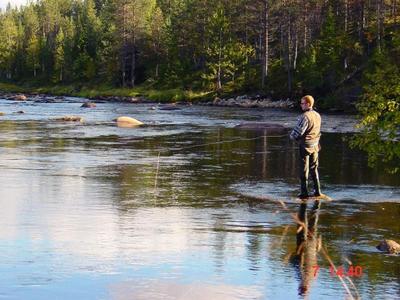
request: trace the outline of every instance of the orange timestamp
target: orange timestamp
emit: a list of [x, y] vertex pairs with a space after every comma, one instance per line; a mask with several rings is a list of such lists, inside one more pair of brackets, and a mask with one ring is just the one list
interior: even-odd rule
[[[337, 276], [344, 277], [342, 276], [355, 277], [361, 277], [363, 274], [363, 268], [360, 266], [356, 266], [350, 265], [347, 269], [342, 266], [335, 268], [332, 266], [330, 266], [329, 271], [331, 276]], [[320, 269], [320, 266], [316, 265], [314, 267], [313, 265], [314, 273], [314, 277], [316, 277]]]

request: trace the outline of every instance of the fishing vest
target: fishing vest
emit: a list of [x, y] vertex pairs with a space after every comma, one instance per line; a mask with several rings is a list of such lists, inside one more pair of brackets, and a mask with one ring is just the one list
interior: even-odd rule
[[303, 113], [305, 118], [307, 118], [308, 122], [308, 126], [304, 134], [302, 135], [301, 140], [301, 144], [303, 144], [306, 148], [318, 146], [319, 140], [321, 135], [320, 131], [321, 127], [321, 118], [319, 114], [315, 110], [311, 109]]

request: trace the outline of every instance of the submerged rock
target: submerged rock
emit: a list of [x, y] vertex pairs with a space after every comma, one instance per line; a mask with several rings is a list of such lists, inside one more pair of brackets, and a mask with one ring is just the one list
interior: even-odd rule
[[60, 99], [53, 98], [47, 97], [38, 97], [36, 98], [35, 98], [34, 102], [37, 103], [61, 103], [64, 102]]
[[178, 110], [182, 109], [175, 104], [165, 104], [167, 105], [163, 105], [159, 106], [159, 110]]
[[376, 248], [381, 251], [391, 254], [400, 254], [400, 244], [392, 240], [382, 240]]
[[94, 108], [96, 107], [96, 103], [92, 102], [86, 102], [82, 104], [81, 107], [84, 108]]
[[61, 121], [67, 121], [78, 122], [82, 122], [84, 121], [83, 117], [77, 116], [65, 116], [57, 118], [54, 120]]

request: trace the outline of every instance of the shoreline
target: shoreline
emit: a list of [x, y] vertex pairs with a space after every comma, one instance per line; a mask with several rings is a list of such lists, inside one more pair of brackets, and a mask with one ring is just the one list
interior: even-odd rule
[[[226, 92], [220, 96], [215, 91], [185, 90], [179, 88], [157, 89], [150, 85], [143, 85], [132, 88], [118, 88], [106, 85], [98, 85], [94, 87], [78, 85], [63, 85], [39, 86], [24, 84], [17, 84], [4, 82], [0, 82], [0, 97], [11, 100], [21, 100], [15, 97], [22, 94], [26, 100], [54, 101], [54, 98], [61, 99], [71, 97], [78, 97], [93, 102], [145, 103], [172, 105], [190, 105], [213, 106], [262, 109], [267, 108], [277, 108], [295, 111], [299, 108], [298, 103], [299, 99], [284, 98], [278, 99], [274, 99], [269, 96], [263, 95], [256, 91], [252, 92], [232, 93]], [[341, 106], [330, 106], [326, 107], [322, 98], [319, 105], [317, 100], [316, 109], [320, 112], [330, 114], [337, 114], [356, 115], [357, 111], [354, 104], [343, 107]]]
[[[65, 101], [68, 98], [79, 98], [83, 100], [82, 102], [100, 103], [113, 102], [139, 104], [139, 103], [158, 104], [162, 104], [165, 106], [176, 106], [174, 107], [189, 105], [224, 107], [232, 107], [248, 109], [258, 109], [275, 108], [293, 111], [297, 110], [296, 102], [289, 99], [272, 100], [271, 98], [258, 95], [253, 96], [241, 95], [226, 97], [214, 97], [214, 99], [208, 99], [196, 100], [192, 99], [184, 100], [175, 100], [173, 99], [161, 101], [148, 98], [142, 95], [131, 96], [107, 95], [108, 96], [102, 95], [87, 97], [83, 97], [78, 95], [70, 94], [59, 95], [50, 93], [28, 92], [21, 92], [1, 91], [0, 89], [0, 98], [12, 101], [30, 101], [44, 103], [57, 103]], [[326, 110], [316, 108], [319, 111], [327, 114], [348, 115], [356, 115], [356, 112], [347, 112], [343, 110], [333, 108]]]
[[248, 108], [276, 108], [291, 109], [295, 107], [295, 103], [289, 99], [283, 100], [273, 100], [256, 95], [257, 96], [240, 95], [233, 97], [220, 98], [216, 96], [213, 101], [212, 99], [190, 101], [190, 100], [176, 101], [172, 99], [168, 101], [160, 101], [149, 99], [142, 95], [134, 96], [120, 96], [116, 95], [108, 96], [102, 96], [102, 95], [90, 97], [84, 97], [73, 95], [59, 95], [44, 93], [28, 92], [24, 93], [20, 92], [8, 92], [0, 91], [0, 98], [13, 101], [23, 101], [46, 102], [52, 103], [56, 102], [60, 102], [65, 99], [71, 97], [86, 99], [90, 102], [95, 102], [99, 103], [104, 102], [116, 102], [137, 104], [138, 103], [160, 104], [162, 103], [166, 105], [189, 105], [212, 106]]

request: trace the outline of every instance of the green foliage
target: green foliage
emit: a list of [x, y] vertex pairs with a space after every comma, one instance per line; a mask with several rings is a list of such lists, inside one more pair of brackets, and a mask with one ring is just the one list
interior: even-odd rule
[[302, 89], [308, 91], [314, 91], [323, 85], [323, 78], [322, 71], [319, 67], [317, 60], [317, 54], [318, 50], [316, 46], [312, 45], [306, 54], [300, 59], [299, 66], [296, 76], [297, 78], [297, 89]]
[[18, 29], [12, 13], [1, 16], [0, 29], [0, 41], [1, 39], [0, 48], [0, 68], [1, 74], [8, 79], [12, 79], [12, 67], [16, 53], [17, 49], [17, 45]]
[[94, 78], [96, 70], [95, 63], [92, 57], [91, 57], [85, 52], [79, 54], [74, 63], [74, 73], [76, 78], [83, 82]]
[[322, 28], [320, 37], [309, 47], [300, 60], [296, 76], [297, 84], [298, 89], [307, 91], [310, 93], [319, 94], [323, 94], [327, 92], [331, 92], [338, 84], [343, 77], [344, 73], [343, 63], [345, 48], [346, 50], [345, 37], [336, 24], [333, 13], [329, 11], [324, 24]]
[[361, 116], [359, 127], [362, 133], [353, 139], [351, 145], [368, 151], [369, 163], [372, 165], [384, 162], [388, 171], [394, 173], [400, 171], [399, 160], [400, 162], [400, 66], [397, 59], [398, 52], [394, 47], [394, 51], [390, 52], [386, 50], [380, 53], [377, 51], [374, 55], [371, 68], [365, 73], [364, 95], [362, 100], [358, 106]]
[[54, 70], [55, 72], [55, 78], [53, 79], [56, 83], [63, 80], [63, 75], [65, 63], [64, 42], [64, 34], [62, 29], [60, 29], [56, 37], [55, 56], [54, 54], [55, 66]]
[[205, 71], [202, 75], [202, 78], [209, 83], [209, 87], [213, 87], [218, 90], [225, 84], [240, 87], [244, 85], [245, 74], [249, 61], [254, 55], [255, 53], [253, 48], [235, 39], [231, 34], [229, 30], [231, 25], [225, 14], [225, 9], [221, 6], [219, 6], [211, 17], [208, 23], [207, 30], [208, 39], [209, 43], [206, 49], [206, 67]]
[[36, 78], [36, 73], [39, 67], [39, 54], [40, 46], [38, 38], [34, 35], [29, 38], [26, 50], [27, 67], [32, 73], [34, 78], [35, 76]]
[[210, 46], [207, 50], [207, 58], [206, 69], [202, 76], [202, 78], [208, 82], [210, 88], [215, 87], [216, 85], [219, 70], [220, 70], [221, 84], [224, 85], [232, 85], [239, 89], [245, 84], [245, 72], [246, 74], [249, 59], [254, 55], [254, 51], [251, 47], [247, 46], [240, 42], [230, 42], [228, 43], [224, 43], [222, 47], [217, 46]]
[[287, 97], [287, 92], [288, 88], [287, 81], [287, 72], [284, 67], [284, 61], [281, 59], [275, 59], [270, 62], [270, 73], [268, 82], [268, 90], [270, 94], [272, 97], [277, 99]]

